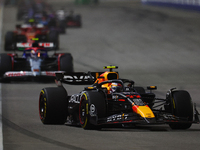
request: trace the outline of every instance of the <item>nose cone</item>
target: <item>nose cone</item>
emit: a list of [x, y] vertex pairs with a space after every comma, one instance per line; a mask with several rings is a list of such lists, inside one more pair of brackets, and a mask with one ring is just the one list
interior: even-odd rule
[[133, 111], [141, 116], [141, 117], [146, 118], [155, 118], [155, 116], [151, 109], [147, 106], [149, 105], [141, 106], [136, 105], [132, 106]]

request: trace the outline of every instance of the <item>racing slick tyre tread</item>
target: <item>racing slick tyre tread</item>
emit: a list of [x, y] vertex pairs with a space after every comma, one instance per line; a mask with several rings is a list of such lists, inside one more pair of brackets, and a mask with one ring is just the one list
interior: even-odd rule
[[[181, 90], [176, 90], [178, 91], [173, 91], [172, 94], [172, 99], [171, 101], [172, 105], [172, 109], [173, 115], [178, 116], [176, 117], [181, 117], [188, 118], [188, 121], [192, 122], [193, 120], [193, 108], [192, 101], [190, 95], [187, 91]], [[187, 129], [191, 127], [192, 123], [170, 123], [169, 126], [173, 129]]]
[[50, 88], [46, 88], [42, 89], [40, 94], [39, 101], [39, 112], [40, 118], [44, 125], [45, 124], [64, 124], [66, 121], [67, 116], [68, 112], [67, 113], [68, 106], [68, 102], [67, 97], [68, 95], [66, 90], [62, 87], [48, 87]]
[[80, 123], [83, 129], [99, 129], [102, 127], [99, 125], [97, 125], [96, 119], [98, 118], [105, 117], [106, 113], [106, 102], [103, 94], [97, 91], [84, 91], [81, 97], [81, 99], [79, 107], [79, 117]]
[[65, 21], [61, 20], [60, 22], [59, 20], [59, 33], [61, 34], [65, 34], [66, 32], [66, 28]]
[[15, 36], [13, 32], [12, 31], [8, 31], [5, 36], [5, 40], [4, 49], [7, 50], [14, 50], [15, 48], [14, 43], [15, 45]]
[[60, 34], [56, 31], [53, 30], [49, 32], [48, 37], [49, 42], [53, 42], [55, 46], [54, 49], [57, 50], [59, 49], [59, 38], [58, 34]]
[[2, 54], [0, 54], [0, 76], [1, 78], [6, 71], [11, 71], [12, 69], [12, 60], [10, 56], [4, 53]]
[[81, 15], [76, 15], [75, 18], [76, 21], [78, 22], [79, 26], [77, 26], [81, 28], [82, 26], [82, 20], [81, 22], [82, 18], [81, 20]]
[[73, 63], [73, 58], [71, 54], [69, 53], [65, 53], [65, 54], [61, 56], [60, 61], [60, 70], [62, 71], [66, 71], [67, 73], [74, 72]]

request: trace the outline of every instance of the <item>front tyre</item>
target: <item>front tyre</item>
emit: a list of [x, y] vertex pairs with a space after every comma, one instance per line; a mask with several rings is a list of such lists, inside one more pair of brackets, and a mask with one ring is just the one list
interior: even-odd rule
[[48, 40], [49, 42], [53, 42], [54, 44], [54, 49], [57, 50], [59, 49], [59, 33], [57, 31], [53, 30], [49, 32], [48, 36]]
[[4, 78], [3, 77], [5, 73], [5, 72], [10, 71], [12, 71], [12, 60], [11, 56], [7, 55], [6, 53], [2, 53], [1, 55], [0, 53], [0, 80]]
[[8, 31], [5, 36], [5, 41], [4, 48], [6, 51], [10, 50], [14, 50], [16, 46], [15, 43], [15, 36], [14, 32], [10, 31]]
[[100, 129], [100, 127], [97, 122], [96, 122], [98, 118], [105, 117], [106, 113], [106, 104], [105, 99], [102, 93], [95, 91], [84, 91], [82, 94], [80, 103], [79, 108], [79, 120], [81, 125], [83, 129]]
[[171, 103], [172, 111], [173, 115], [174, 115], [181, 118], [187, 118], [188, 123], [170, 123], [169, 126], [173, 129], [187, 129], [191, 127], [193, 119], [193, 108], [192, 101], [190, 95], [187, 91], [182, 90], [172, 91], [172, 98]]
[[68, 95], [66, 91], [63, 87], [49, 87], [51, 88], [46, 88], [42, 89], [39, 98], [39, 112], [40, 118], [43, 124], [64, 124], [66, 120], [68, 112], [67, 113], [68, 103], [67, 97]]

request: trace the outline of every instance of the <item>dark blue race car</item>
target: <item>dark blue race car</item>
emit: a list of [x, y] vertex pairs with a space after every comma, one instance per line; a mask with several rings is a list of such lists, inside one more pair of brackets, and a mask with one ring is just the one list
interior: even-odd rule
[[55, 53], [51, 56], [48, 55], [48, 50], [45, 48], [53, 46], [53, 43], [33, 43], [35, 44], [31, 45], [28, 43], [18, 43], [17, 46], [20, 47], [26, 47], [21, 57], [19, 57], [17, 53], [11, 53], [5, 54], [7, 53], [0, 54], [0, 77], [2, 81], [5, 79], [11, 79], [22, 78], [22, 79], [44, 77], [55, 77], [55, 73], [56, 71], [67, 72], [73, 72], [73, 58], [71, 54], [69, 53]]

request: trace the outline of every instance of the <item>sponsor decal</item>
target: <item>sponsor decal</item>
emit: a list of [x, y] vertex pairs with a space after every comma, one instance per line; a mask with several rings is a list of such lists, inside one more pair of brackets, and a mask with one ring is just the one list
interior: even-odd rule
[[[16, 46], [19, 47], [24, 47], [25, 48], [32, 47], [32, 43], [17, 43]], [[55, 45], [52, 43], [39, 43], [38, 42], [39, 46], [48, 47], [52, 47]]]
[[46, 75], [49, 76], [55, 76], [55, 72], [46, 72]]
[[118, 99], [118, 95], [112, 95], [112, 99], [116, 99], [114, 100]]
[[34, 72], [39, 72], [41, 70], [37, 69], [33, 69]]
[[5, 73], [6, 78], [7, 77], [11, 77], [24, 76], [26, 75], [26, 72], [8, 72], [10, 73]]
[[[83, 80], [88, 81], [92, 78], [88, 75], [84, 76], [84, 75], [79, 76], [75, 76], [65, 75], [63, 79], [66, 81], [71, 82], [82, 82]], [[93, 77], [92, 77], [93, 79], [95, 78]]]
[[116, 114], [118, 115], [113, 115], [107, 118], [107, 122], [119, 121], [123, 121], [127, 119], [128, 118], [128, 114]]
[[91, 104], [90, 107], [90, 112], [89, 110], [90, 116], [96, 116], [96, 109], [94, 104]]
[[70, 98], [69, 103], [80, 103], [79, 96], [80, 95], [72, 95]]

